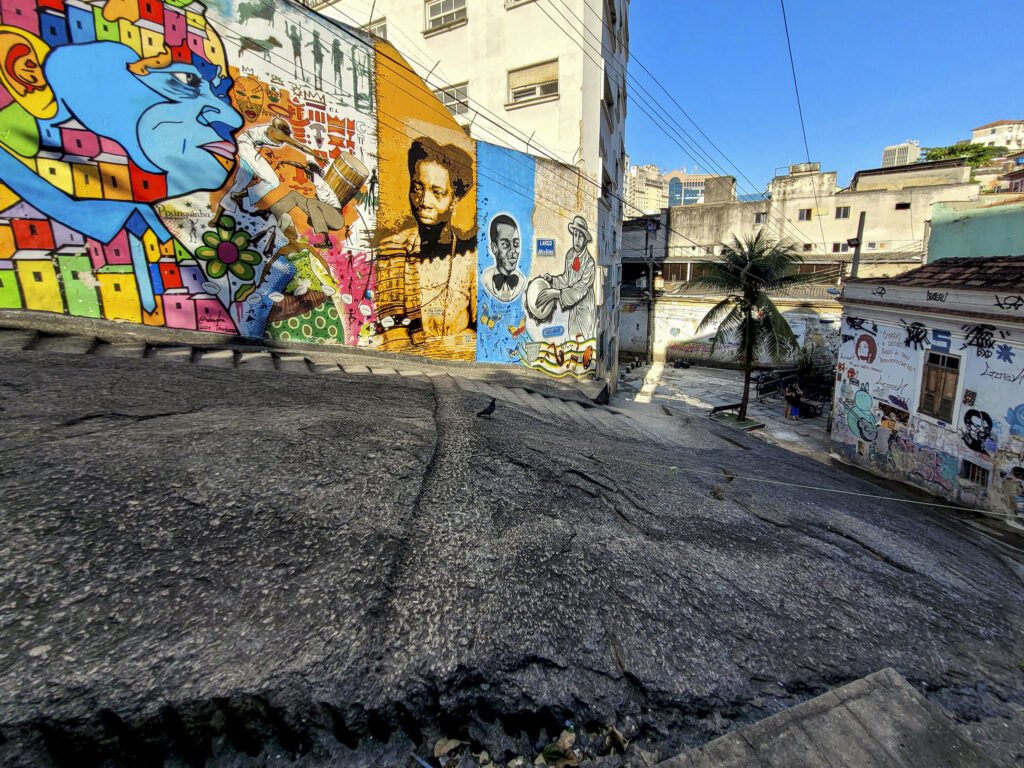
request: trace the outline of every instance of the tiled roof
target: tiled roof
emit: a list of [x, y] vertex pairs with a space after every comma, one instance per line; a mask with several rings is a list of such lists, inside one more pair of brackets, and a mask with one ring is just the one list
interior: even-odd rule
[[1024, 291], [1024, 255], [983, 258], [952, 258], [942, 259], [894, 277], [882, 278], [864, 278], [849, 281], [853, 283], [880, 284], [928, 288], [956, 288], [969, 290]]
[[998, 121], [991, 122], [973, 129], [974, 131], [980, 130], [1006, 125], [1020, 123], [1024, 122], [1024, 120], [1000, 120]]

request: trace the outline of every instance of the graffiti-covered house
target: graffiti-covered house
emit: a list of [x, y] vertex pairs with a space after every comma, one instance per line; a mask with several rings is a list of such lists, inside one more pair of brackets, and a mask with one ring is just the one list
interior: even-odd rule
[[0, 308], [280, 341], [344, 346], [446, 359], [520, 365], [558, 377], [607, 377], [614, 368], [614, 317], [608, 309], [607, 242], [599, 226], [600, 174], [474, 140], [392, 45], [375, 35], [328, 20], [298, 4], [253, 2], [208, 4], [184, 0], [5, 0], [0, 6]]
[[845, 287], [831, 443], [839, 458], [879, 474], [915, 485], [957, 503], [1001, 514], [1012, 524], [1024, 526], [1024, 256], [944, 259], [895, 277], [852, 280]]

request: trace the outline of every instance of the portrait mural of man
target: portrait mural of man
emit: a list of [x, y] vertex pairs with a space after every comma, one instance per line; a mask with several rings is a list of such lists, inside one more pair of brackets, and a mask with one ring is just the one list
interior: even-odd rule
[[564, 271], [560, 274], [543, 276], [551, 286], [540, 292], [540, 302], [556, 300], [561, 309], [567, 312], [567, 334], [570, 340], [582, 335], [584, 339], [594, 338], [595, 330], [595, 298], [593, 289], [596, 272], [596, 263], [588, 248], [592, 238], [586, 220], [576, 214], [568, 226], [573, 245], [566, 254]]
[[520, 296], [525, 286], [526, 279], [519, 269], [521, 246], [519, 225], [511, 215], [504, 213], [493, 216], [489, 227], [488, 248], [494, 260], [494, 265], [483, 271], [482, 283], [486, 291], [497, 300], [503, 302], [511, 302]]
[[457, 208], [473, 185], [473, 160], [467, 152], [451, 144], [442, 145], [427, 136], [412, 141], [408, 151], [408, 202], [412, 225], [381, 238], [378, 247], [377, 282], [377, 310], [381, 348], [396, 351], [411, 345], [423, 345], [424, 353], [457, 359], [474, 359], [476, 312], [476, 232], [459, 232], [451, 222]]

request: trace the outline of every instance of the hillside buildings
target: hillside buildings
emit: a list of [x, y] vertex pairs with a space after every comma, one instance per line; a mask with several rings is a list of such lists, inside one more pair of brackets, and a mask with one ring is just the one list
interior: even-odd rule
[[973, 144], [983, 144], [987, 146], [1006, 147], [1014, 152], [1024, 149], [1024, 120], [998, 120], [973, 129], [970, 141]]

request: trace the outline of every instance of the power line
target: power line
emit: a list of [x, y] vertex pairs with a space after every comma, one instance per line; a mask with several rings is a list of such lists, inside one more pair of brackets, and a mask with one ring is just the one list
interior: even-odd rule
[[[654, 96], [636, 77], [629, 74], [625, 66], [619, 65], [619, 70], [625, 83], [632, 81], [633, 85], [641, 91], [643, 95], [636, 98], [637, 103], [643, 113], [673, 142], [696, 163], [705, 165], [719, 175], [726, 176], [725, 169], [719, 166], [689, 133], [672, 122], [671, 118]], [[601, 50], [588, 40], [582, 39], [601, 59], [595, 59], [567, 27], [563, 26], [550, 15], [541, 3], [536, 4], [540, 11], [559, 29], [600, 69], [605, 60], [603, 51], [608, 48], [600, 38], [587, 27], [585, 22], [563, 0], [562, 4], [583, 29], [587, 30], [591, 36], [601, 44]], [[552, 1], [552, 8], [569, 27], [577, 26]], [[775, 234], [782, 239], [788, 239], [785, 229], [786, 220], [782, 220], [782, 226], [775, 225]], [[666, 120], [657, 119], [648, 109], [647, 105], [663, 114]], [[602, 21], [604, 27], [614, 35], [615, 31], [607, 23]], [[798, 229], [795, 239], [800, 240], [804, 238]], [[703, 156], [703, 160], [698, 160], [690, 151]], [[767, 213], [770, 224], [772, 213], [769, 206]], [[609, 63], [618, 64], [614, 58], [608, 58]], [[670, 133], [670, 129], [676, 133], [675, 137]]]
[[[786, 38], [795, 92], [806, 155], [807, 164], [811, 163], [809, 147], [799, 90], [795, 65], [784, 0], [780, 0]], [[815, 202], [815, 215], [818, 219], [819, 227], [821, 234], [823, 251], [826, 247], [826, 239], [824, 235], [823, 226], [818, 212], [820, 208], [817, 195], [817, 186], [812, 182], [812, 191]]]

